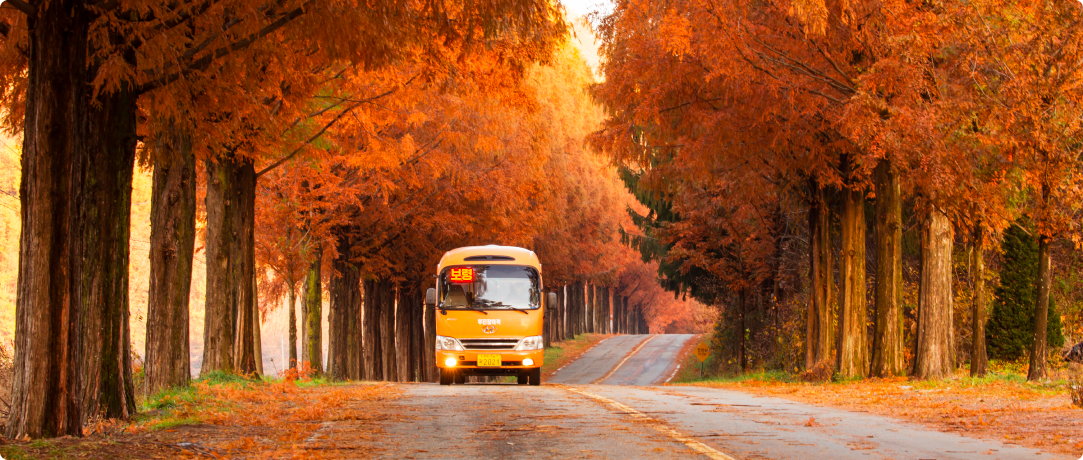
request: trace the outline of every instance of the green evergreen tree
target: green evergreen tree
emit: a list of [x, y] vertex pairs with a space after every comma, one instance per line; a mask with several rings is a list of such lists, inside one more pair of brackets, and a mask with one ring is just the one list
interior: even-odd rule
[[[1033, 340], [1033, 330], [1034, 312], [1037, 300], [1038, 258], [1038, 241], [1025, 229], [1030, 227], [1024, 220], [1006, 229], [1002, 245], [1003, 261], [1000, 272], [1000, 283], [994, 291], [994, 305], [987, 324], [987, 346], [990, 359], [1016, 360], [1027, 355]], [[1051, 298], [1049, 309], [1047, 332], [1047, 343], [1050, 351], [1056, 351], [1064, 345], [1060, 316]]]

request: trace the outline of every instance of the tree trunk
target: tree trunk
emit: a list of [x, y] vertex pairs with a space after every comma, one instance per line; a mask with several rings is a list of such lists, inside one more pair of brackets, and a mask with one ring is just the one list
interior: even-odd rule
[[308, 269], [306, 268], [304, 277], [302, 279], [300, 302], [301, 309], [300, 318], [300, 339], [301, 347], [297, 365], [300, 370], [304, 371], [308, 356], [308, 332], [307, 320], [308, 316], [308, 304], [307, 300], [308, 296]]
[[1051, 257], [1049, 247], [1050, 237], [1040, 234], [1039, 239], [1038, 269], [1038, 293], [1037, 304], [1035, 309], [1033, 330], [1034, 336], [1029, 358], [1028, 381], [1042, 380], [1047, 378], [1047, 338], [1048, 316], [1052, 276], [1051, 271]]
[[558, 341], [568, 340], [567, 319], [568, 300], [567, 297], [567, 285], [562, 285], [558, 294]]
[[916, 351], [914, 365], [914, 376], [921, 379], [942, 377], [950, 375], [953, 369], [952, 336], [952, 275], [951, 271], [952, 235], [951, 224], [947, 216], [936, 209], [929, 213], [924, 223], [923, 234], [921, 282], [919, 288], [918, 323]]
[[986, 308], [984, 270], [984, 229], [980, 222], [975, 225], [974, 232], [973, 272], [974, 282], [972, 328], [972, 339], [970, 377], [984, 377], [987, 370], [987, 360], [985, 325], [986, 319]]
[[234, 331], [233, 292], [230, 273], [231, 264], [231, 236], [233, 232], [229, 201], [233, 194], [232, 159], [227, 156], [221, 156], [206, 161], [206, 235], [205, 240], [206, 262], [206, 284], [204, 338], [204, 347], [200, 375], [205, 378], [213, 371], [233, 372], [234, 367]]
[[20, 187], [21, 222], [11, 407], [5, 426], [8, 438], [82, 435], [80, 367], [81, 357], [81, 318], [71, 290], [77, 287], [70, 277], [76, 261], [69, 251], [70, 239], [82, 237], [71, 230], [75, 212], [70, 200], [73, 159], [85, 155], [86, 99], [86, 59], [88, 24], [87, 12], [80, 2], [58, 0], [39, 4], [36, 16], [28, 19], [28, 68], [26, 88], [26, 107]]
[[364, 344], [363, 349], [364, 373], [363, 378], [367, 380], [382, 380], [382, 367], [380, 356], [380, 316], [379, 312], [380, 300], [379, 286], [377, 281], [367, 278], [364, 282], [364, 300], [363, 337]]
[[254, 324], [255, 326], [252, 331], [253, 335], [253, 348], [255, 357], [256, 371], [259, 375], [266, 375], [263, 364], [262, 353], [261, 327], [262, 325], [260, 311], [258, 307], [258, 293], [255, 288], [255, 284], [254, 282], [253, 296], [254, 302], [254, 306], [253, 310], [254, 314]]
[[871, 374], [878, 377], [898, 376], [905, 373], [903, 358], [902, 274], [902, 248], [901, 193], [897, 174], [887, 160], [882, 160], [875, 170], [876, 188], [876, 233], [877, 255], [875, 303], [876, 315], [876, 331], [874, 341]]
[[382, 370], [383, 380], [388, 381], [397, 381], [397, 369], [395, 361], [395, 353], [396, 353], [394, 336], [395, 328], [395, 291], [394, 287], [390, 281], [383, 281], [379, 282], [381, 294], [380, 299], [381, 320], [380, 327]]
[[869, 356], [866, 341], [867, 322], [865, 270], [865, 239], [866, 229], [863, 192], [843, 189], [843, 205], [840, 217], [841, 227], [840, 275], [841, 287], [839, 321], [839, 347], [837, 351], [837, 370], [843, 378], [864, 377], [868, 374]]
[[286, 280], [289, 284], [288, 291], [288, 318], [289, 324], [288, 328], [289, 338], [289, 360], [288, 365], [290, 369], [297, 369], [297, 329], [296, 300], [296, 286], [293, 280]]
[[401, 286], [396, 289], [395, 324], [394, 340], [396, 349], [394, 364], [395, 363], [397, 370], [397, 376], [396, 381], [405, 382], [409, 380], [410, 354], [409, 313], [412, 292]]
[[436, 323], [436, 317], [437, 313], [434, 307], [425, 306], [424, 317], [425, 338], [423, 347], [424, 353], [423, 361], [426, 371], [426, 381], [431, 382], [435, 382], [438, 377], [435, 359]]
[[305, 281], [306, 287], [305, 291], [306, 296], [304, 300], [306, 307], [306, 334], [305, 338], [307, 354], [305, 358], [314, 374], [319, 375], [323, 374], [322, 333], [322, 303], [321, 272], [322, 248], [316, 244], [314, 259], [307, 271]]
[[150, 247], [150, 271], [145, 358], [144, 394], [149, 395], [166, 388], [187, 385], [190, 379], [189, 336], [189, 304], [195, 236], [195, 218], [196, 182], [195, 163], [190, 135], [171, 124], [157, 135], [156, 145], [157, 154], [153, 174]]
[[411, 376], [410, 381], [421, 382], [426, 381], [424, 353], [424, 300], [422, 290], [422, 286], [411, 290], [412, 294], [412, 301], [410, 310], [411, 338]]
[[738, 296], [738, 322], [739, 326], [738, 335], [738, 363], [742, 372], [748, 370], [748, 364], [746, 350], [746, 304], [747, 302], [745, 289], [740, 289]]
[[810, 274], [812, 289], [807, 315], [807, 333], [806, 368], [811, 369], [818, 365], [830, 363], [834, 338], [832, 327], [833, 282], [832, 255], [830, 228], [830, 212], [826, 198], [826, 192], [817, 184], [813, 183], [811, 188], [815, 195], [810, 204], [809, 217], [810, 251]]
[[347, 378], [354, 380], [362, 379], [363, 360], [362, 356], [363, 350], [362, 309], [363, 301], [361, 279], [361, 274], [359, 268], [352, 268], [351, 274], [352, 278], [349, 282], [348, 287], [351, 293], [351, 300], [347, 323], [348, 327], [346, 348], [347, 352]]
[[360, 284], [360, 271], [349, 261], [350, 243], [349, 238], [341, 234], [338, 238], [337, 256], [333, 262], [333, 273], [331, 277], [329, 288], [330, 302], [328, 343], [329, 341], [327, 374], [336, 380], [359, 379], [359, 372], [355, 376], [356, 365], [351, 365], [351, 358], [356, 356], [357, 350], [355, 337], [357, 333], [355, 319], [359, 312], [361, 299]]
[[259, 367], [262, 357], [257, 355], [254, 344], [256, 333], [255, 329], [259, 327], [257, 317], [255, 296], [254, 245], [254, 212], [256, 179], [253, 161], [247, 159], [242, 159], [233, 164], [232, 198], [227, 206], [232, 224], [232, 232], [230, 240], [230, 285], [234, 293], [232, 297], [236, 331], [234, 346], [235, 371], [245, 375], [259, 374]]

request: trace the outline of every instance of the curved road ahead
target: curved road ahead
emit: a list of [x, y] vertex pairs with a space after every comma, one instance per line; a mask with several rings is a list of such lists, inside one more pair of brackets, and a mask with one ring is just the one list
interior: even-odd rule
[[1028, 459], [1073, 458], [1000, 443], [931, 430], [915, 424], [869, 414], [803, 404], [787, 400], [713, 388], [680, 386], [658, 386], [674, 373], [678, 353], [693, 335], [639, 335], [609, 337], [576, 360], [557, 372], [540, 387], [509, 384], [452, 385], [418, 384], [395, 385], [405, 393], [378, 417], [380, 430], [357, 430], [358, 421], [329, 421], [306, 442], [308, 448], [321, 449], [337, 458], [349, 457], [351, 452], [364, 451], [363, 457], [400, 458], [656, 458], [943, 459]]

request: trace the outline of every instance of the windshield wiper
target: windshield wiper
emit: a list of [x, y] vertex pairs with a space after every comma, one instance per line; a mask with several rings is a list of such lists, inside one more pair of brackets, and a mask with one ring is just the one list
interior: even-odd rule
[[505, 304], [501, 302], [495, 302], [483, 300], [476, 303], [484, 304], [487, 307], [505, 307], [505, 309], [510, 310], [518, 311], [529, 316], [529, 312], [521, 309], [515, 308], [513, 306]]
[[484, 309], [476, 308], [464, 308], [464, 310], [468, 310], [477, 311], [483, 313], [483, 314], [488, 315], [488, 314]]

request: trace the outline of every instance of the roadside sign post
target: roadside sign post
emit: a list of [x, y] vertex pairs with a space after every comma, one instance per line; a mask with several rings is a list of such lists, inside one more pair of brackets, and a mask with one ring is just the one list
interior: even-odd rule
[[695, 348], [694, 353], [695, 355], [700, 362], [700, 374], [701, 380], [703, 377], [703, 368], [705, 360], [710, 356], [710, 349], [706, 342], [702, 342]]

